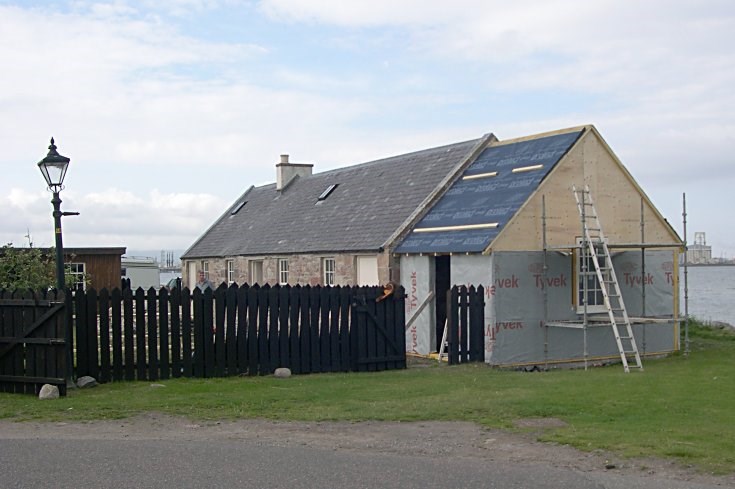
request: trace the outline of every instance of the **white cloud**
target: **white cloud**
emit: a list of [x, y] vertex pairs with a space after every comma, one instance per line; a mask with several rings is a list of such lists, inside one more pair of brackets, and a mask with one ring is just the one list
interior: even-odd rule
[[[65, 236], [81, 247], [92, 243], [129, 246], [160, 240], [166, 247], [185, 248], [250, 184], [274, 181], [273, 166], [280, 153], [290, 153], [295, 161], [314, 162], [316, 171], [476, 137], [491, 131], [504, 138], [593, 122], [643, 186], [676, 217], [681, 185], [715, 183], [734, 181], [729, 155], [734, 144], [735, 75], [733, 7], [726, 1], [678, 2], [674, 7], [662, 0], [635, 2], [548, 0], [427, 2], [415, 0], [264, 0], [258, 3], [237, 0], [93, 1], [75, 1], [69, 11], [54, 4], [44, 10], [0, 6], [0, 59], [7, 68], [0, 79], [0, 134], [4, 134], [0, 166], [0, 202], [14, 212], [3, 224], [0, 236], [20, 243], [28, 228], [52, 241], [49, 195], [34, 191], [43, 185], [34, 163], [43, 156], [49, 136], [56, 136], [60, 152], [72, 158], [63, 208], [82, 211], [82, 217], [65, 219]], [[220, 10], [268, 15], [236, 42], [202, 38], [202, 33], [179, 27], [177, 20], [209, 16]], [[291, 30], [280, 21], [296, 27], [294, 36], [313, 35], [318, 39], [287, 38]], [[195, 213], [193, 200], [204, 204], [204, 215]]]
[[[210, 194], [168, 193], [154, 189], [146, 195], [140, 195], [114, 188], [109, 188], [103, 191], [82, 194], [72, 191], [64, 192], [62, 210], [74, 210], [80, 212], [79, 216], [64, 217], [62, 221], [65, 246], [123, 246], [140, 249], [171, 248], [184, 249], [220, 215], [230, 202]], [[26, 193], [19, 189], [12, 189], [8, 197], [0, 197], [0, 205], [8, 215], [0, 232], [0, 242], [20, 244], [25, 241], [25, 236], [29, 230], [37, 246], [53, 246], [53, 229], [52, 206], [42, 193]]]

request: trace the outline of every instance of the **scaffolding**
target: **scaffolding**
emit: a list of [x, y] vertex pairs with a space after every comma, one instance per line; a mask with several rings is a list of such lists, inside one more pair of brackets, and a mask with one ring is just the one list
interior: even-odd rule
[[[646, 356], [646, 324], [675, 323], [676, 331], [680, 330], [681, 321], [678, 301], [673, 302], [675, 309], [670, 317], [646, 316], [646, 265], [645, 256], [646, 250], [676, 248], [684, 251], [684, 301], [685, 309], [684, 320], [685, 354], [689, 352], [688, 325], [688, 303], [686, 225], [686, 195], [683, 197], [683, 215], [684, 235], [683, 244], [653, 243], [646, 243], [644, 209], [644, 197], [640, 198], [640, 243], [625, 243], [607, 244], [608, 249], [629, 250], [639, 249], [641, 254], [641, 316], [628, 317], [630, 324], [642, 325], [642, 355]], [[585, 371], [589, 368], [588, 333], [589, 328], [610, 327], [610, 321], [607, 315], [589, 312], [587, 306], [588, 282], [585, 278], [582, 285], [582, 312], [578, 320], [555, 320], [549, 318], [548, 288], [543, 287], [544, 321], [544, 349], [545, 365], [548, 369], [549, 359], [549, 328], [569, 328], [582, 330], [583, 342], [583, 358]], [[548, 269], [548, 253], [553, 252], [569, 253], [577, 261], [582, 254], [583, 248], [587, 245], [584, 238], [586, 217], [582, 206], [580, 213], [580, 219], [583, 238], [576, 243], [562, 246], [549, 246], [547, 234], [547, 213], [545, 195], [542, 195], [542, 214], [543, 278], [546, 282]], [[580, 265], [584, 274], [588, 265], [583, 259]], [[579, 289], [573, 292], [579, 297]], [[673, 283], [678, 285], [678, 280]]]

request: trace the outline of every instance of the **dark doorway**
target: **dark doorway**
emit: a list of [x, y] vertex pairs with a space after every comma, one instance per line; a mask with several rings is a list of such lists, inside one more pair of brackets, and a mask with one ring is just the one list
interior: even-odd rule
[[434, 257], [435, 267], [435, 284], [434, 284], [436, 307], [436, 351], [440, 351], [446, 316], [447, 318], [447, 293], [450, 289], [451, 284], [450, 275], [450, 255], [443, 255]]

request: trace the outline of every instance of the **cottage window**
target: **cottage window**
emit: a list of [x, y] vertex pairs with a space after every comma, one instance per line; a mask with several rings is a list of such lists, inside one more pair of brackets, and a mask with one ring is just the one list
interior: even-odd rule
[[357, 284], [363, 286], [367, 286], [380, 285], [379, 277], [377, 256], [357, 256]]
[[330, 286], [335, 284], [335, 259], [331, 258], [323, 258], [323, 281], [324, 285]]
[[278, 259], [278, 266], [279, 282], [282, 286], [288, 284], [289, 274], [289, 264], [288, 259]]
[[85, 276], [85, 263], [68, 263], [65, 265], [66, 269], [66, 273], [72, 277], [71, 288], [75, 290], [81, 289], [84, 290], [86, 289]]
[[202, 261], [201, 264], [201, 269], [204, 273], [205, 279], [209, 280], [209, 262], [207, 261]]
[[263, 260], [251, 260], [249, 263], [249, 278], [251, 286], [256, 283], [262, 285], [263, 283]]
[[[586, 301], [586, 309], [587, 313], [603, 313], [607, 311], [604, 302], [604, 297], [600, 283], [597, 276], [593, 260], [588, 251], [582, 253], [579, 247], [576, 254], [576, 269], [575, 273], [577, 286], [577, 313], [583, 313]], [[598, 263], [603, 270], [607, 265], [605, 256], [601, 256], [598, 252]], [[580, 247], [582, 243], [580, 239], [579, 243]]]
[[228, 286], [234, 283], [234, 261], [232, 260], [227, 260], [226, 263], [226, 272]]

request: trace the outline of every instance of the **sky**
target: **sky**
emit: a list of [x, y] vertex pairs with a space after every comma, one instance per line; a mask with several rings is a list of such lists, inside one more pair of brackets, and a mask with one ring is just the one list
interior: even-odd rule
[[81, 213], [63, 219], [64, 246], [123, 246], [131, 250], [185, 250], [250, 186], [273, 182], [279, 154], [289, 154], [292, 162], [313, 163], [315, 172], [476, 138], [492, 131], [500, 140], [592, 123], [659, 209], [682, 237], [682, 195], [686, 193], [689, 243], [695, 231], [704, 231], [716, 257], [735, 258], [735, 227], [730, 213], [735, 187], [735, 4], [730, 0], [513, 0], [257, 0], [0, 1], [0, 244], [54, 246], [51, 198], [36, 164], [45, 156], [52, 135], [61, 154], [72, 158], [61, 195], [63, 210]]

